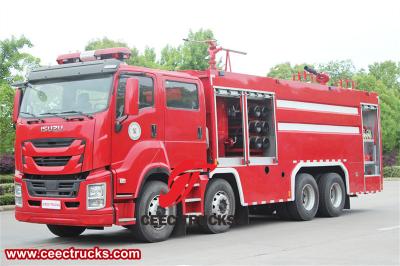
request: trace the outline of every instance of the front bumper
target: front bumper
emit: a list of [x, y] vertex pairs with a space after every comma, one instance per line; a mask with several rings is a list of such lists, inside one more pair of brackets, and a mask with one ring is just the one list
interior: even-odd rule
[[[91, 172], [87, 178], [80, 183], [79, 191], [76, 197], [72, 198], [48, 197], [36, 197], [29, 195], [26, 182], [23, 178], [22, 174], [15, 175], [15, 182], [21, 184], [22, 188], [22, 207], [15, 206], [15, 216], [18, 221], [47, 224], [49, 224], [83, 226], [109, 226], [113, 225], [115, 220], [114, 215], [114, 209], [112, 205], [111, 183], [112, 184], [111, 172], [104, 169]], [[86, 202], [87, 184], [106, 183], [106, 204], [104, 208], [96, 210], [87, 210]], [[59, 200], [61, 203], [61, 209], [57, 210], [51, 209], [43, 209], [41, 206], [41, 200]]]

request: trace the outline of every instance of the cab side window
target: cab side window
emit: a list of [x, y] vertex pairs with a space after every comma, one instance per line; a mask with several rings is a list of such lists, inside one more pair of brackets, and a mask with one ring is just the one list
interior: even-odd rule
[[[139, 80], [139, 109], [145, 108], [154, 106], [154, 83], [153, 79], [149, 77], [137, 76], [131, 76]], [[125, 76], [120, 78], [117, 91], [116, 108], [116, 119], [124, 115], [124, 103], [125, 91], [126, 81], [128, 77]]]
[[172, 81], [168, 80], [165, 85], [166, 92], [167, 106], [168, 107], [184, 109], [199, 109], [199, 104], [198, 89], [196, 84], [176, 81]]

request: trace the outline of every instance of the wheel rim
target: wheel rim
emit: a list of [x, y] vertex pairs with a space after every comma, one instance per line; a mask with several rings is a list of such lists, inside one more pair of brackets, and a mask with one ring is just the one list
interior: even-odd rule
[[338, 183], [334, 183], [331, 185], [330, 192], [330, 199], [333, 206], [333, 207], [337, 208], [341, 205], [343, 197], [342, 194], [342, 190], [339, 184]]
[[316, 196], [315, 192], [313, 188], [310, 184], [307, 184], [303, 187], [302, 192], [302, 203], [304, 208], [308, 211], [312, 210], [314, 206], [316, 198]]
[[231, 206], [227, 193], [223, 191], [219, 191], [214, 195], [212, 205], [212, 214], [217, 215], [225, 215], [229, 214], [229, 213]]
[[[156, 222], [156, 223], [160, 223], [160, 218], [157, 217], [158, 216], [167, 216], [170, 214], [170, 210], [168, 207], [167, 209], [163, 208], [159, 205], [159, 195], [157, 195], [152, 198], [153, 199], [149, 202], [147, 214], [150, 216], [156, 216]], [[153, 224], [155, 225], [150, 225], [156, 230], [160, 230], [164, 229], [165, 225], [159, 225]]]

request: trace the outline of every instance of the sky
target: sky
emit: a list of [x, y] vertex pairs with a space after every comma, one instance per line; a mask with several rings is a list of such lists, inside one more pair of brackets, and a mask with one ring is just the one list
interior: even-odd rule
[[114, 0], [110, 1], [70, 0], [37, 0], [33, 1], [11, 0], [3, 0], [0, 5], [0, 40], [24, 34], [35, 45], [28, 52], [41, 59], [43, 65], [54, 64], [57, 56], [64, 53], [81, 51], [90, 40], [105, 37], [124, 42], [141, 50], [146, 46], [154, 47], [158, 53], [166, 44], [177, 45], [182, 44], [182, 38], [186, 37], [190, 29], [195, 31], [201, 28], [211, 29], [222, 47], [248, 52], [247, 56], [239, 55], [231, 56], [233, 71], [264, 76], [272, 66], [282, 62], [301, 63], [325, 63], [332, 60], [351, 59], [357, 68], [367, 68], [370, 63], [388, 60], [400, 61], [400, 1], [323, 0], [293, 1], [286, 0], [266, 1], [249, 0], [245, 1], [174, 0], [154, 1], [150, 0], [134, 1]]

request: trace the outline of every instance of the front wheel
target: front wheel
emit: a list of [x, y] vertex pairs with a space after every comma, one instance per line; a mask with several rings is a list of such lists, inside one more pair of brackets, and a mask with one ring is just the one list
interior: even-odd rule
[[318, 211], [318, 215], [326, 217], [334, 217], [338, 216], [342, 213], [345, 203], [345, 188], [344, 183], [341, 177], [336, 173], [328, 173], [321, 176], [318, 183], [319, 191], [321, 199], [320, 204]]
[[56, 225], [52, 225], [48, 224], [47, 226], [50, 231], [55, 235], [61, 237], [77, 237], [82, 234], [85, 230], [87, 228], [79, 226], [74, 226]]
[[295, 187], [295, 201], [287, 203], [287, 208], [291, 218], [295, 220], [304, 221], [310, 220], [314, 218], [317, 212], [319, 203], [319, 197], [318, 186], [313, 176], [306, 173], [302, 173], [296, 176]]
[[[133, 232], [136, 238], [142, 241], [149, 242], [156, 242], [163, 241], [169, 238], [174, 228], [174, 224], [168, 223], [163, 223], [160, 217], [177, 216], [177, 209], [176, 205], [166, 208], [166, 209], [159, 206], [159, 196], [161, 192], [166, 193], [168, 190], [168, 185], [160, 181], [151, 181], [145, 184], [141, 194], [136, 204], [136, 218], [137, 216], [136, 224], [129, 227]], [[157, 219], [151, 223], [142, 223], [142, 217], [152, 217]]]
[[229, 230], [233, 222], [235, 213], [235, 196], [232, 188], [229, 183], [225, 180], [221, 179], [215, 179], [210, 181], [208, 185], [207, 190], [205, 196], [205, 204], [204, 208], [205, 212], [205, 217], [202, 218], [201, 226], [205, 232], [210, 233], [221, 233]]

